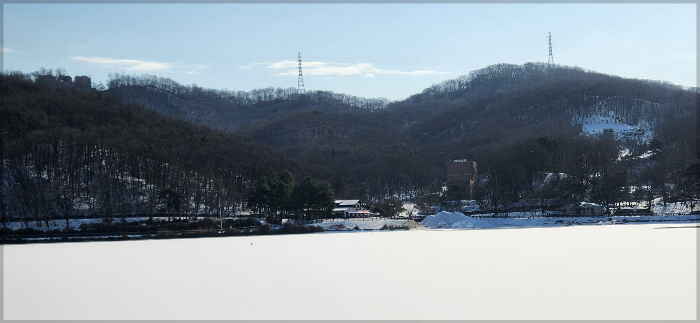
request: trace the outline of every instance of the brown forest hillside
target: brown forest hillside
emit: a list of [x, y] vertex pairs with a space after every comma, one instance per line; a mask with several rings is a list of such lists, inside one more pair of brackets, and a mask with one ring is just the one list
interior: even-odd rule
[[[698, 177], [696, 115], [698, 91], [662, 82], [619, 78], [576, 68], [530, 63], [522, 65], [498, 64], [437, 84], [403, 101], [391, 102], [320, 91], [299, 94], [289, 89], [264, 89], [248, 92], [221, 91], [181, 85], [169, 79], [113, 74], [106, 91], [83, 91], [67, 88], [52, 88], [36, 84], [27, 76], [3, 76], [2, 94], [4, 102], [2, 110], [4, 153], [4, 208], [10, 216], [41, 219], [72, 214], [106, 214], [110, 216], [155, 212], [164, 206], [154, 195], [165, 188], [175, 188], [195, 203], [206, 205], [204, 212], [218, 212], [218, 197], [223, 197], [222, 209], [242, 208], [259, 180], [268, 170], [291, 170], [298, 180], [309, 174], [329, 182], [338, 198], [357, 198], [376, 203], [392, 197], [420, 197], [439, 191], [445, 178], [445, 161], [466, 158], [478, 162], [479, 179], [475, 195], [486, 207], [504, 209], [517, 205], [560, 204], [585, 200], [607, 204], [660, 197], [665, 200], [685, 200], [697, 194]], [[597, 136], [582, 135], [581, 121], [600, 116], [644, 128], [654, 135], [648, 140], [625, 139], [609, 131]], [[543, 181], [550, 173], [563, 174], [552, 181]]]
[[[168, 189], [179, 192], [188, 203], [183, 203], [182, 213], [194, 214], [198, 213], [217, 214], [220, 210], [233, 210], [246, 201], [258, 178], [267, 171], [300, 170], [298, 165], [266, 147], [246, 138], [163, 116], [154, 111], [132, 103], [126, 103], [114, 96], [92, 90], [81, 90], [74, 88], [55, 88], [35, 83], [20, 75], [2, 75], [1, 93], [3, 102], [0, 112], [2, 142], [1, 149], [4, 165], [2, 173], [2, 219], [43, 220], [81, 216], [103, 216], [108, 218], [142, 214], [155, 214], [174, 211], [165, 205], [159, 194]], [[202, 209], [189, 209], [191, 205], [202, 205]]]

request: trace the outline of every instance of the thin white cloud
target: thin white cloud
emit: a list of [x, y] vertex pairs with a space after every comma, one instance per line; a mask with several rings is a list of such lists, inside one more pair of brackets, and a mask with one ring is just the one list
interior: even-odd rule
[[69, 58], [72, 60], [80, 61], [101, 66], [102, 67], [122, 69], [132, 71], [148, 72], [157, 71], [172, 69], [172, 64], [168, 63], [144, 61], [129, 59], [116, 59], [101, 57], [88, 57], [77, 56]]
[[247, 65], [245, 65], [240, 67], [240, 69], [244, 69], [245, 70], [254, 68], [263, 66], [267, 66], [271, 64], [267, 63], [251, 63]]
[[[277, 69], [288, 68], [298, 67], [298, 61], [280, 61], [282, 62], [277, 62], [269, 65], [267, 68], [273, 69]], [[331, 63], [323, 62], [303, 62], [303, 66], [304, 68], [309, 67], [309, 68], [320, 67], [324, 67], [329, 65]]]
[[[406, 71], [391, 70], [385, 69], [380, 69], [369, 63], [358, 63], [353, 65], [343, 64], [337, 64], [326, 62], [310, 62], [302, 62], [303, 75], [332, 76], [357, 76], [374, 77], [378, 75], [420, 75], [437, 74], [441, 72], [432, 70]], [[291, 69], [290, 68], [298, 67], [298, 61], [282, 61], [268, 65], [267, 68], [272, 69], [289, 69], [285, 72], [281, 72], [277, 75], [294, 75], [298, 74], [298, 69]]]
[[200, 71], [209, 69], [209, 65], [199, 64], [188, 65], [179, 63], [155, 62], [130, 59], [118, 59], [102, 57], [89, 57], [75, 56], [69, 58], [72, 60], [80, 61], [96, 65], [107, 68], [121, 69], [125, 70], [143, 72], [147, 72], [162, 71], [168, 73], [173, 73], [173, 70], [186, 70], [183, 74], [200, 74]]
[[1, 51], [2, 49], [2, 53], [12, 53], [17, 51], [8, 48], [2, 47], [0, 46]]

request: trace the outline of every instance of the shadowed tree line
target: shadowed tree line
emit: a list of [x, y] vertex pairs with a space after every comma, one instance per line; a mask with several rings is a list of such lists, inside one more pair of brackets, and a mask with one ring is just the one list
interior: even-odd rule
[[308, 91], [300, 94], [296, 88], [263, 88], [250, 91], [240, 91], [205, 89], [194, 84], [187, 86], [167, 78], [150, 75], [135, 76], [126, 74], [110, 73], [105, 89], [110, 93], [127, 101], [141, 104], [157, 111], [164, 115], [184, 119], [225, 131], [234, 131], [258, 121], [265, 120], [277, 115], [296, 111], [320, 109], [327, 111], [341, 112], [370, 111], [385, 108], [389, 101], [382, 98], [371, 99], [327, 91]]
[[10, 220], [33, 221], [46, 224], [51, 220], [88, 216], [102, 217], [106, 220], [134, 215], [166, 215], [210, 216], [234, 212], [244, 207], [260, 176], [269, 169], [298, 171], [300, 166], [250, 139], [163, 116], [153, 111], [100, 92], [50, 87], [32, 82], [29, 76], [13, 73], [2, 75], [1, 92], [4, 106], [0, 109], [2, 172], [0, 172], [2, 201], [1, 207], [3, 224]]
[[[483, 206], [500, 210], [519, 205], [545, 206], [586, 200], [608, 204], [662, 197], [664, 202], [689, 199], [697, 195], [699, 173], [695, 156], [697, 91], [661, 82], [625, 79], [576, 68], [530, 63], [521, 65], [499, 64], [433, 86], [400, 102], [359, 98], [328, 92], [313, 92], [299, 97], [294, 89], [263, 89], [247, 92], [220, 91], [181, 85], [166, 78], [113, 74], [103, 91], [82, 92], [70, 89], [46, 88], [32, 82], [32, 75], [5, 75], [3, 115], [4, 168], [3, 214], [40, 221], [75, 214], [104, 214], [106, 219], [131, 214], [198, 214], [217, 215], [246, 208], [270, 216], [307, 214], [324, 208], [301, 201], [305, 195], [294, 195], [308, 177], [312, 184], [327, 182], [334, 196], [359, 199], [377, 205], [399, 197], [435, 201], [432, 194], [439, 192], [445, 177], [445, 162], [456, 158], [477, 161], [480, 175], [475, 195]], [[597, 136], [581, 136], [581, 122], [598, 115], [653, 130], [654, 141], [643, 142], [619, 138], [609, 131]], [[202, 124], [233, 132], [238, 136], [211, 129]]]
[[[475, 71], [466, 76], [438, 84], [405, 100], [391, 103], [383, 110], [340, 113], [323, 109], [283, 114], [245, 129], [245, 133], [269, 145], [289, 158], [314, 168], [328, 180], [337, 194], [377, 202], [393, 196], [409, 197], [438, 192], [445, 177], [445, 162], [454, 158], [478, 161], [481, 197], [492, 197], [491, 207], [504, 208], [525, 199], [563, 203], [585, 199], [606, 203], [643, 195], [679, 199], [689, 195], [684, 170], [694, 162], [695, 118], [698, 89], [689, 89], [662, 82], [627, 79], [564, 66], [547, 68], [546, 64], [530, 63], [524, 65], [500, 64]], [[652, 131], [655, 140], [650, 142], [618, 137], [610, 133], [593, 136], [582, 136], [581, 122], [594, 117], [604, 117]], [[566, 178], [539, 188], [547, 173], [565, 173]], [[625, 183], [626, 194], [618, 193], [619, 183]], [[654, 150], [651, 158], [635, 158]], [[630, 155], [619, 159], [621, 147]], [[656, 175], [660, 169], [666, 169], [668, 175]], [[614, 183], [616, 188], [605, 188]]]
[[252, 193], [249, 200], [249, 205], [256, 214], [261, 214], [271, 217], [284, 218], [309, 219], [330, 216], [330, 212], [335, 206], [335, 199], [333, 191], [329, 183], [315, 179], [309, 176], [305, 177], [301, 182], [295, 184], [295, 177], [289, 170], [279, 173], [272, 171], [263, 175], [256, 188]]

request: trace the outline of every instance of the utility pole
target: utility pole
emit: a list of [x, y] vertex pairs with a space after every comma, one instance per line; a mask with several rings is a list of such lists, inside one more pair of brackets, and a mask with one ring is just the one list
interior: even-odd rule
[[0, 219], [4, 228], [8, 227], [7, 226], [8, 219], [6, 215], [5, 198], [3, 193], [4, 183], [4, 173], [5, 169], [4, 156], [3, 139], [3, 135], [4, 129], [0, 127]]
[[553, 67], [554, 63], [553, 57], [552, 50], [551, 32], [549, 32], [548, 40], [549, 48], [549, 54], [548, 61], [547, 63], [548, 67]]
[[219, 182], [221, 186], [219, 189], [218, 198], [218, 213], [220, 221], [220, 230], [224, 231], [223, 230], [223, 214], [222, 209], [221, 196], [223, 193], [223, 179], [224, 178], [220, 177], [220, 182]]
[[305, 93], [304, 84], [302, 74], [302, 63], [300, 53], [299, 51], [298, 57], [298, 61], [299, 65], [298, 70], [298, 93]]

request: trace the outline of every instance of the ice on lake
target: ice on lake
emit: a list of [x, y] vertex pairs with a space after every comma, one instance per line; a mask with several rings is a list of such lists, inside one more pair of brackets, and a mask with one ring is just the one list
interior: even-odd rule
[[382, 232], [360, 232], [139, 241], [62, 243], [3, 246], [4, 319], [67, 319], [388, 319], [558, 319], [697, 320], [697, 223], [653, 224], [486, 230], [421, 230]]

